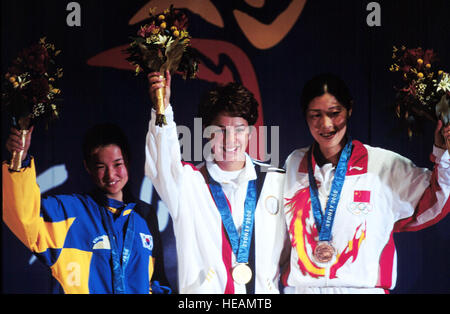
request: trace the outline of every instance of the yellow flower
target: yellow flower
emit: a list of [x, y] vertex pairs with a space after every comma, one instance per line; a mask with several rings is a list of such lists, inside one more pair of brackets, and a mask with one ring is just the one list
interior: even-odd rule
[[183, 30], [180, 32], [180, 38], [188, 37], [189, 35], [189, 33], [187, 31]]
[[177, 37], [178, 37], [180, 33], [179, 32], [178, 30], [175, 30], [173, 33], [174, 36]]
[[160, 20], [164, 20], [165, 18], [165, 16], [163, 15], [159, 15], [158, 18]]
[[399, 70], [399, 66], [396, 64], [394, 64], [388, 69], [392, 72], [397, 72]]
[[420, 66], [423, 62], [423, 60], [419, 58], [418, 60], [417, 58], [417, 62]]
[[165, 29], [166, 27], [166, 22], [162, 22], [160, 25], [160, 28]]
[[177, 27], [175, 26], [173, 26], [169, 29], [173, 32], [177, 30]]
[[425, 75], [421, 72], [417, 73], [417, 75], [419, 78], [423, 78], [424, 76]]
[[431, 68], [431, 64], [429, 63], [428, 63], [424, 66], [428, 69]]
[[16, 88], [19, 86], [19, 83], [16, 81], [13, 82], [13, 87]]
[[10, 78], [9, 76], [9, 81], [12, 83], [16, 82], [16, 80], [15, 76], [11, 76]]
[[438, 71], [438, 75], [440, 75], [444, 72], [441, 70], [440, 70]]

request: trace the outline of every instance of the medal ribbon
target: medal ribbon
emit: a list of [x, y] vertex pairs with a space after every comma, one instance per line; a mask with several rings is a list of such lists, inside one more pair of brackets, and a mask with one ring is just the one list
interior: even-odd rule
[[332, 184], [330, 194], [327, 201], [325, 212], [325, 214], [322, 213], [322, 210], [318, 195], [318, 190], [314, 176], [312, 165], [312, 146], [308, 153], [308, 171], [311, 205], [316, 225], [319, 230], [319, 241], [331, 241], [331, 231], [337, 206], [339, 202], [341, 191], [344, 183], [348, 162], [351, 155], [352, 142], [349, 137], [346, 145], [341, 153], [339, 161], [336, 167], [335, 175]]
[[112, 260], [113, 268], [113, 292], [116, 294], [124, 294], [126, 289], [125, 288], [125, 269], [128, 262], [133, 245], [133, 242], [135, 230], [135, 224], [133, 212], [129, 214], [127, 230], [126, 231], [123, 249], [121, 256], [118, 249], [114, 234], [113, 233], [113, 223], [112, 218], [107, 213], [107, 208], [100, 208], [101, 215], [108, 235], [111, 247]]
[[247, 192], [244, 207], [244, 218], [240, 238], [236, 229], [226, 197], [219, 183], [214, 180], [208, 173], [209, 185], [212, 195], [221, 216], [223, 224], [228, 235], [232, 249], [236, 256], [237, 263], [247, 263], [249, 256], [254, 220], [254, 213], [256, 208], [257, 196], [256, 180], [252, 180], [248, 182]]

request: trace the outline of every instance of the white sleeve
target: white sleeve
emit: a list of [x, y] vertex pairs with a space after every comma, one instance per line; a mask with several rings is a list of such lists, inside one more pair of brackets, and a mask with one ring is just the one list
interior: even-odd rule
[[181, 161], [180, 149], [173, 111], [170, 104], [165, 110], [167, 125], [160, 127], [155, 125], [156, 112], [152, 108], [148, 132], [146, 138], [145, 153], [146, 157], [145, 162], [145, 174], [151, 181], [162, 200], [167, 206], [172, 217], [176, 217], [178, 208], [180, 192], [183, 178], [183, 167]]
[[[393, 165], [393, 172], [401, 182], [397, 186], [396, 191], [399, 196], [398, 201], [411, 204], [410, 210], [413, 212], [398, 218], [410, 217], [397, 222], [396, 231], [413, 231], [422, 229], [436, 223], [445, 217], [448, 213], [450, 209], [449, 199], [450, 191], [450, 157], [448, 151], [434, 147], [431, 158], [435, 165], [433, 171], [426, 169], [416, 167], [412, 162], [401, 162]], [[401, 203], [398, 207], [403, 207]]]

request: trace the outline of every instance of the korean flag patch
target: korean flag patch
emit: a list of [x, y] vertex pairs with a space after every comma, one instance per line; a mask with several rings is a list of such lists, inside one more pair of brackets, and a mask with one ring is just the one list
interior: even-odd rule
[[151, 251], [153, 248], [153, 239], [151, 235], [147, 235], [147, 234], [140, 233], [141, 238], [143, 247], [149, 249]]

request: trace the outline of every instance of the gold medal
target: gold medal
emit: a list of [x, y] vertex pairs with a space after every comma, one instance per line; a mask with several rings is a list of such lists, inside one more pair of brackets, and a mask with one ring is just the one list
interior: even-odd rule
[[232, 276], [234, 281], [239, 284], [246, 284], [251, 281], [252, 275], [252, 271], [250, 267], [247, 264], [243, 263], [239, 263], [233, 268], [232, 272]]
[[330, 262], [333, 257], [335, 253], [335, 249], [333, 247], [330, 243], [326, 241], [323, 241], [318, 243], [314, 251], [314, 256], [317, 262], [322, 263], [326, 263]]

